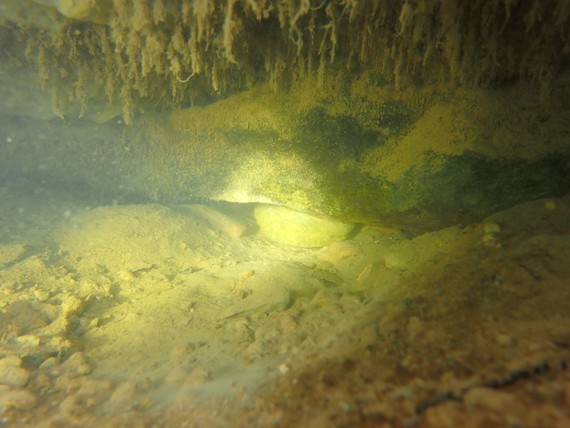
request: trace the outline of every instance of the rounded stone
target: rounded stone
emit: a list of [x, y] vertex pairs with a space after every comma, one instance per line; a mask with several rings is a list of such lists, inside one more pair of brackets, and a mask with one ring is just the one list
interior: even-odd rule
[[16, 387], [23, 387], [28, 383], [30, 376], [29, 371], [22, 367], [22, 360], [16, 356], [9, 356], [0, 360], [0, 384]]
[[257, 205], [254, 210], [254, 215], [256, 220], [263, 235], [275, 242], [286, 245], [309, 248], [316, 247], [321, 247], [335, 242], [344, 240], [353, 228], [353, 224], [343, 223], [337, 220], [325, 217], [317, 217], [281, 206], [273, 205]]

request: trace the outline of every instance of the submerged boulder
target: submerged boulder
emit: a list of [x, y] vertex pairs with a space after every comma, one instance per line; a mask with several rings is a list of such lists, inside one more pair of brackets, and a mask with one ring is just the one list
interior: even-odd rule
[[523, 83], [500, 89], [461, 89], [446, 95], [434, 89], [423, 105], [413, 102], [418, 94], [396, 95], [367, 81], [354, 81], [346, 95], [332, 100], [327, 95], [333, 89], [311, 92], [303, 85], [286, 94], [275, 94], [267, 87], [258, 87], [206, 106], [160, 113], [149, 112], [128, 126], [110, 122], [101, 126], [79, 121], [64, 122], [0, 119], [6, 140], [0, 148], [0, 179], [26, 175], [36, 182], [56, 182], [59, 186], [88, 187], [110, 199], [185, 204], [207, 200], [281, 205], [297, 211], [335, 218], [347, 223], [360, 223], [421, 233], [455, 225], [472, 224], [495, 212], [525, 201], [565, 195], [570, 189], [570, 123], [567, 119], [567, 101], [560, 95], [569, 91], [570, 79], [560, 80], [548, 106], [537, 104], [538, 89]]

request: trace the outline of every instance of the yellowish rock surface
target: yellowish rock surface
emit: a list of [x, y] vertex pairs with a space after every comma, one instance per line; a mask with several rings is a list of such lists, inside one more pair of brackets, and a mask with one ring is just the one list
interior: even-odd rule
[[281, 206], [271, 205], [258, 205], [254, 211], [254, 215], [257, 222], [263, 235], [275, 242], [286, 245], [311, 248], [312, 247], [321, 247], [335, 242], [344, 240], [353, 228], [353, 225], [340, 222], [336, 220], [324, 217], [317, 217]]

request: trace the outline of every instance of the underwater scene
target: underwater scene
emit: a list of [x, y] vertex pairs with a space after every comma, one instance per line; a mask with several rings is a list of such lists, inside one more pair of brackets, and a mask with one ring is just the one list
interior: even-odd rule
[[21, 427], [570, 427], [570, 3], [563, 0], [5, 0], [0, 3], [0, 426]]

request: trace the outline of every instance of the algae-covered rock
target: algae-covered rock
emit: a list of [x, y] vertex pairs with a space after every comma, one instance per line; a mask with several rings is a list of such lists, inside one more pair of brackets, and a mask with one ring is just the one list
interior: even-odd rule
[[272, 240], [282, 244], [300, 247], [319, 247], [327, 245], [333, 242], [345, 239], [353, 228], [352, 224], [343, 223], [333, 219], [325, 217], [317, 217], [281, 206], [263, 204], [257, 206], [254, 210], [254, 215], [263, 234]]
[[[35, 121], [22, 117], [16, 120], [0, 115], [0, 123], [5, 143], [0, 145], [0, 181], [27, 175], [34, 182], [53, 182], [60, 186], [87, 186], [111, 199], [184, 204], [217, 201], [272, 204], [356, 223], [399, 229], [418, 234], [455, 225], [465, 226], [481, 220], [490, 214], [525, 201], [565, 195], [570, 187], [570, 161], [568, 109], [554, 108], [567, 102], [563, 98], [542, 111], [536, 107], [537, 93], [527, 84], [497, 90], [462, 90], [454, 96], [434, 98], [425, 108], [415, 107], [410, 100], [398, 100], [369, 85], [352, 96], [330, 102], [317, 96], [299, 105], [294, 101], [304, 96], [299, 88], [287, 95], [270, 93], [269, 88], [255, 88], [209, 105], [162, 113], [147, 113], [128, 127], [118, 126], [114, 120], [103, 126], [70, 120], [64, 124], [53, 121]], [[559, 81], [556, 93], [567, 93], [570, 88], [570, 74], [567, 80]], [[21, 115], [25, 109], [7, 108], [8, 114]], [[320, 243], [300, 244], [285, 237], [292, 245], [325, 245]]]

